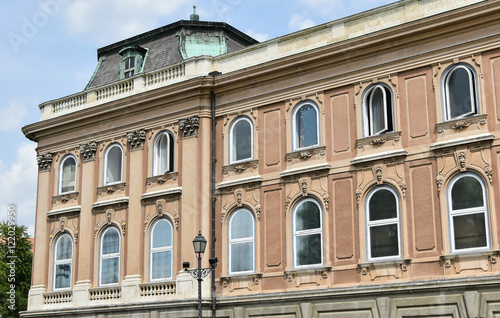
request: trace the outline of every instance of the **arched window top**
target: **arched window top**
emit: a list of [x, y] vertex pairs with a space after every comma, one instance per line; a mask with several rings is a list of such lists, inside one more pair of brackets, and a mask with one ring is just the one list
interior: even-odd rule
[[486, 187], [484, 180], [476, 174], [471, 172], [464, 172], [457, 175], [451, 179], [447, 189], [451, 251], [454, 252], [465, 252], [481, 250], [488, 250], [490, 247], [490, 239]]
[[102, 232], [100, 240], [99, 285], [101, 286], [118, 284], [120, 275], [120, 262], [121, 240], [120, 232], [115, 226], [109, 226]]
[[319, 108], [314, 102], [307, 100], [296, 105], [293, 111], [292, 116], [292, 148], [294, 151], [304, 148], [312, 147], [320, 145], [319, 124]]
[[477, 83], [475, 71], [467, 64], [461, 63], [450, 67], [443, 73], [442, 91], [443, 90], [445, 109], [445, 120], [450, 120], [473, 115], [478, 113], [477, 96]]
[[59, 171], [59, 189], [57, 193], [62, 194], [76, 191], [76, 169], [77, 165], [76, 158], [72, 155], [66, 155], [61, 161]]
[[297, 202], [293, 209], [292, 216], [293, 248], [293, 264], [294, 268], [318, 266], [323, 264], [323, 249], [322, 208], [320, 204], [315, 199], [307, 197]]
[[255, 272], [255, 221], [252, 212], [245, 208], [239, 208], [232, 213], [229, 218], [228, 223], [228, 270], [229, 274], [247, 274]]
[[173, 264], [173, 227], [171, 222], [165, 218], [161, 218], [156, 220], [151, 227], [150, 234], [150, 258], [149, 262], [150, 268], [150, 280], [153, 281], [170, 279], [172, 278]]
[[247, 160], [252, 160], [254, 156], [253, 150], [254, 138], [253, 121], [252, 123], [251, 119], [245, 116], [240, 116], [234, 120], [231, 124], [229, 131], [229, 164]]
[[391, 187], [386, 185], [382, 185], [376, 187], [369, 192], [366, 198], [366, 223], [367, 257], [368, 261], [377, 260], [393, 259], [402, 257], [401, 246], [402, 248], [400, 229], [400, 209], [399, 194]]
[[174, 139], [173, 134], [169, 131], [162, 131], [156, 135], [153, 145], [153, 176], [160, 175], [165, 173], [172, 172], [174, 168]]
[[104, 157], [104, 177], [103, 184], [106, 185], [110, 184], [119, 183], [123, 181], [123, 149], [118, 143], [114, 143], [109, 145], [105, 152]]
[[73, 247], [73, 241], [71, 236], [67, 233], [63, 233], [57, 237], [56, 242], [54, 246], [54, 251], [53, 288], [54, 290], [61, 289], [66, 289], [71, 287], [72, 275]]
[[365, 90], [363, 100], [363, 132], [364, 136], [371, 136], [394, 131], [393, 100], [392, 91], [386, 84], [378, 83], [370, 86]]

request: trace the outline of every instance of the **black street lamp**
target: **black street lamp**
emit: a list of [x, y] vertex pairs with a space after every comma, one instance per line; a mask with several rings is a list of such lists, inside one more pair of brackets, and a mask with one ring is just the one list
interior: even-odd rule
[[198, 260], [198, 268], [196, 269], [188, 270], [189, 264], [188, 262], [184, 262], [183, 265], [190, 274], [194, 278], [198, 280], [198, 317], [202, 318], [202, 307], [201, 300], [202, 298], [201, 285], [203, 278], [207, 277], [210, 272], [215, 269], [215, 267], [218, 261], [217, 258], [210, 259], [211, 268], [201, 268], [201, 263], [202, 255], [204, 254], [207, 243], [207, 240], [201, 235], [201, 231], [199, 231], [199, 234], [194, 238], [193, 243], [194, 251]]

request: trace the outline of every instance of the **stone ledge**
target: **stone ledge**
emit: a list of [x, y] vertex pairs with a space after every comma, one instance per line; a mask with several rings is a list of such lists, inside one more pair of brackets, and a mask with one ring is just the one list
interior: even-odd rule
[[60, 209], [52, 210], [47, 213], [47, 216], [54, 216], [63, 214], [74, 213], [74, 212], [79, 213], [81, 212], [81, 206], [74, 206], [72, 207], [64, 208]]
[[172, 195], [177, 194], [182, 194], [182, 187], [177, 187], [175, 188], [174, 188], [158, 191], [153, 192], [145, 193], [141, 195], [141, 200], [159, 197], [164, 196]]
[[372, 161], [379, 160], [396, 157], [404, 156], [408, 155], [406, 150], [394, 150], [396, 151], [391, 151], [378, 153], [376, 154], [357, 157], [349, 162], [353, 165], [364, 163]]
[[96, 208], [112, 205], [116, 205], [125, 203], [128, 204], [129, 202], [129, 198], [127, 197], [121, 197], [123, 198], [112, 199], [103, 201], [99, 201], [92, 204], [91, 206], [93, 209]]
[[495, 139], [495, 135], [494, 135], [490, 133], [485, 133], [487, 134], [474, 135], [474, 136], [458, 138], [445, 141], [437, 142], [431, 145], [430, 144], [430, 149], [433, 150], [437, 150], [445, 148], [457, 146], [464, 145], [472, 143], [488, 141], [492, 141]]
[[256, 176], [228, 181], [223, 182], [219, 183], [216, 187], [218, 189], [222, 189], [230, 187], [242, 185], [250, 183], [255, 183], [262, 182], [263, 178], [259, 175]]
[[331, 168], [330, 164], [326, 163], [322, 164], [298, 168], [285, 170], [281, 174], [280, 172], [280, 177], [284, 177], [293, 176], [298, 174], [307, 173], [324, 170], [328, 170]]

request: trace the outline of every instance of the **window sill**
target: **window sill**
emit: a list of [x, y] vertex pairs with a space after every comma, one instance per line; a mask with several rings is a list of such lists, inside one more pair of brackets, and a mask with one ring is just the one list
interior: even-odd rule
[[258, 183], [262, 182], [263, 178], [259, 175], [255, 176], [227, 181], [222, 182], [218, 184], [217, 184], [216, 188], [219, 189], [224, 189], [236, 186], [239, 186], [254, 183]]
[[51, 203], [56, 204], [59, 202], [63, 203], [63, 204], [71, 200], [77, 201], [79, 194], [79, 192], [69, 192], [67, 193], [66, 193], [55, 196], [52, 197], [53, 202]]
[[222, 169], [223, 174], [229, 174], [233, 173], [236, 174], [240, 174], [244, 172], [250, 167], [252, 171], [258, 168], [258, 164], [259, 160], [257, 159], [248, 159], [250, 160], [245, 160], [223, 166]]
[[255, 273], [253, 274], [232, 275], [224, 277], [220, 277], [219, 280], [221, 284], [224, 291], [231, 292], [242, 289], [253, 291], [260, 290], [260, 281], [262, 280], [263, 274], [259, 273]]
[[151, 186], [156, 183], [156, 184], [161, 185], [165, 183], [169, 184], [172, 183], [176, 182], [178, 178], [178, 172], [169, 172], [163, 174], [150, 177], [146, 178], [146, 184], [148, 187]]
[[98, 208], [118, 205], [119, 206], [124, 205], [128, 205], [129, 201], [129, 198], [127, 197], [123, 197], [119, 198], [102, 201], [99, 201], [94, 203], [91, 205], [92, 209], [94, 209]]
[[117, 191], [119, 192], [123, 192], [124, 191], [126, 187], [126, 183], [124, 182], [119, 182], [121, 183], [116, 183], [103, 186], [97, 188], [97, 194], [98, 196], [105, 195], [109, 195], [113, 194]]
[[294, 176], [299, 174], [308, 173], [325, 170], [329, 170], [331, 168], [330, 164], [326, 163], [322, 164], [319, 164], [310, 166], [306, 166], [292, 169], [288, 169], [280, 173], [280, 177], [284, 178], [285, 177]]

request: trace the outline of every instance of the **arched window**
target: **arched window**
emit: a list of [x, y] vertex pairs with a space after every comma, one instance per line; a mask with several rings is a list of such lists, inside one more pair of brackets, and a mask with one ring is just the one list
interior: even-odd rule
[[237, 274], [252, 273], [254, 272], [255, 254], [255, 234], [254, 218], [251, 212], [245, 208], [241, 208], [232, 213], [228, 223], [228, 268], [229, 274]]
[[246, 160], [250, 160], [253, 159], [253, 126], [252, 122], [249, 118], [245, 117], [240, 117], [233, 121], [231, 125], [229, 133], [229, 162], [234, 163]]
[[465, 172], [457, 175], [450, 181], [447, 192], [451, 249], [452, 252], [458, 252], [482, 249], [489, 249], [490, 244], [487, 205], [487, 198], [484, 180], [474, 173], [469, 172]]
[[167, 131], [163, 131], [158, 134], [155, 139], [153, 149], [153, 176], [161, 175], [168, 172], [172, 172], [174, 164], [174, 142], [173, 135]]
[[99, 267], [99, 285], [101, 286], [117, 284], [119, 283], [120, 271], [120, 250], [121, 240], [119, 231], [115, 226], [111, 226], [106, 228], [101, 235], [100, 244]]
[[375, 188], [369, 192], [366, 201], [366, 224], [367, 256], [368, 260], [381, 260], [391, 258], [402, 258], [401, 247], [400, 222], [400, 206], [398, 194], [392, 187], [383, 185]]
[[164, 218], [158, 220], [152, 225], [150, 233], [150, 281], [170, 279], [172, 278], [173, 261], [173, 228], [171, 222]]
[[74, 156], [70, 155], [65, 156], [61, 162], [59, 170], [59, 194], [62, 194], [76, 191], [76, 160]]
[[319, 146], [319, 112], [316, 104], [310, 101], [299, 104], [294, 110], [292, 116], [292, 149], [297, 150], [309, 147]]
[[315, 200], [311, 198], [306, 198], [301, 200], [295, 205], [292, 216], [293, 250], [293, 267], [296, 268], [319, 265], [323, 265], [323, 241], [322, 218], [322, 209], [319, 203]]
[[393, 116], [393, 104], [392, 91], [386, 86], [381, 84], [377, 84], [369, 87], [365, 92], [363, 102], [363, 120], [364, 128], [363, 126], [364, 136], [371, 136], [393, 131], [394, 131]]
[[73, 242], [71, 237], [68, 233], [63, 233], [58, 237], [54, 246], [54, 255], [53, 278], [53, 290], [71, 288], [72, 274], [73, 248]]
[[443, 76], [443, 85], [445, 109], [445, 121], [477, 114], [477, 98], [476, 87], [477, 85], [474, 71], [468, 66], [464, 64], [457, 64], [446, 70]]
[[119, 144], [115, 143], [109, 146], [106, 150], [104, 156], [104, 177], [103, 184], [106, 185], [111, 184], [118, 183], [122, 182], [123, 156], [123, 152], [122, 148]]

